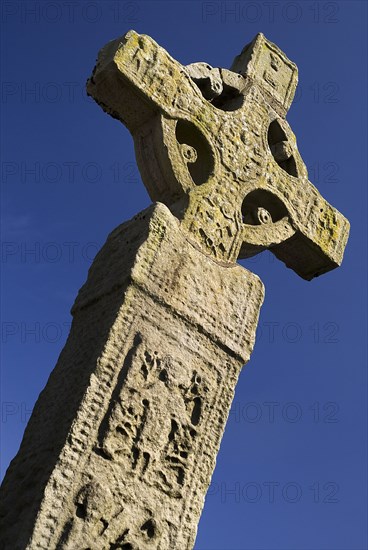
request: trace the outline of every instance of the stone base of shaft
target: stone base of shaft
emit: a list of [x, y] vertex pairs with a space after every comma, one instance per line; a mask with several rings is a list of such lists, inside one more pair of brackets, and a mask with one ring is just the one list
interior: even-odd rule
[[177, 220], [166, 207], [158, 203], [116, 229], [110, 236], [91, 267], [87, 281], [79, 293], [72, 311], [74, 318], [70, 335], [57, 364], [37, 402], [18, 453], [8, 469], [2, 488], [2, 550], [40, 549], [143, 550], [183, 550], [192, 548], [206, 492], [209, 485], [239, 372], [251, 354], [264, 288], [258, 277], [237, 265], [223, 267], [204, 255], [187, 240]]

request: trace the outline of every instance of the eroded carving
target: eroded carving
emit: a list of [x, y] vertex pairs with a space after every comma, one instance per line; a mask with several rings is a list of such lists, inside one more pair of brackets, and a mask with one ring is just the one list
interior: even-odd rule
[[74, 514], [66, 522], [61, 536], [56, 546], [57, 550], [73, 550], [77, 548], [81, 550], [140, 550], [141, 548], [153, 550], [156, 546], [160, 538], [161, 530], [151, 510], [147, 508], [140, 510], [139, 517], [132, 518], [123, 506], [116, 505], [117, 498], [109, 490], [96, 480], [82, 487], [74, 501]]
[[125, 472], [134, 472], [149, 485], [155, 485], [168, 494], [177, 498], [183, 498], [181, 490], [184, 485], [189, 456], [192, 452], [201, 422], [205, 402], [210, 402], [209, 387], [195, 370], [185, 384], [176, 377], [175, 372], [184, 370], [169, 356], [160, 357], [158, 352], [147, 348], [145, 343], [138, 338], [139, 344], [135, 351], [121, 390], [102, 422], [99, 437], [99, 445], [94, 449], [98, 455], [108, 460], [113, 460], [123, 465]]

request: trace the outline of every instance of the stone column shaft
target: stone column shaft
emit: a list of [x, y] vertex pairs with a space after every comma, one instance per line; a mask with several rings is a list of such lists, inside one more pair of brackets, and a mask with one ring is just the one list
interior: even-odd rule
[[157, 203], [113, 232], [91, 266], [87, 281], [80, 291], [72, 310], [74, 318], [70, 335], [58, 363], [36, 405], [18, 454], [9, 467], [3, 486], [3, 550], [68, 549], [182, 550], [193, 548], [198, 523], [240, 371], [252, 351], [260, 306], [263, 300], [263, 286], [258, 277], [236, 264], [224, 266], [213, 260], [188, 241], [177, 220], [164, 205]]

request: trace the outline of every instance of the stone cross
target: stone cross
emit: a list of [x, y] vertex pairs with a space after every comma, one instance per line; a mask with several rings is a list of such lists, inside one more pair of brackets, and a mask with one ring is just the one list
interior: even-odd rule
[[3, 485], [3, 550], [43, 549], [140, 550], [190, 550], [194, 545], [197, 527], [241, 367], [250, 359], [264, 288], [259, 278], [236, 263], [237, 258], [246, 258], [268, 249], [307, 281], [340, 265], [349, 230], [348, 221], [323, 199], [310, 180], [297, 148], [295, 137], [285, 119], [297, 86], [297, 68], [278, 48], [259, 33], [234, 61], [231, 70], [215, 69], [202, 62], [183, 67], [149, 37], [132, 31], [101, 49], [95, 69], [87, 85], [88, 93], [111, 115], [124, 123], [133, 135], [139, 169], [154, 205], [114, 230], [93, 263], [73, 307], [73, 325], [66, 345], [35, 407], [19, 451], [8, 470]]

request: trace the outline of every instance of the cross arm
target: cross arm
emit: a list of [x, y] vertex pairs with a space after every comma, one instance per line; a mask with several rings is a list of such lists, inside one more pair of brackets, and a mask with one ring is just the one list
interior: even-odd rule
[[87, 82], [87, 93], [95, 99], [105, 111], [125, 124], [134, 136], [135, 131], [156, 114], [163, 113], [170, 117], [178, 116], [178, 110], [183, 114], [191, 112], [191, 103], [204, 104], [204, 101], [198, 89], [183, 66], [175, 60], [149, 36], [139, 34], [132, 30], [122, 37], [108, 43], [105, 47], [101, 49], [92, 76]]
[[268, 180], [264, 185], [249, 193], [244, 200], [243, 207], [245, 218], [243, 228], [243, 244], [238, 258], [246, 258], [267, 249], [304, 279], [310, 280], [341, 265], [350, 227], [348, 220], [324, 199], [307, 177], [296, 182], [296, 178], [281, 174], [279, 169], [270, 166]]
[[307, 169], [298, 150], [295, 136], [285, 120], [273, 114], [263, 125], [265, 163], [262, 171], [263, 175], [252, 188], [246, 185], [245, 197], [242, 205], [243, 225], [242, 245], [240, 251], [239, 258], [246, 258], [268, 249], [304, 279], [310, 280], [339, 266], [342, 262], [350, 226], [348, 220], [325, 199], [309, 179]]

